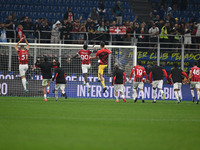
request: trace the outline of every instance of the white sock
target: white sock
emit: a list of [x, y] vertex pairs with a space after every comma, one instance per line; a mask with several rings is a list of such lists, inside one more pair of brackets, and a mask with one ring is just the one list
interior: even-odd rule
[[192, 97], [196, 97], [194, 95], [194, 90], [191, 90], [191, 93]]
[[125, 93], [121, 94], [121, 95], [124, 100], [124, 94]]
[[162, 96], [164, 92], [163, 91], [163, 90], [159, 90], [161, 94]]
[[89, 88], [90, 88], [90, 87], [89, 83], [86, 83], [86, 87]]
[[62, 90], [62, 94], [65, 94], [65, 92], [66, 91]]
[[116, 100], [118, 100], [118, 96], [115, 96]]
[[55, 93], [55, 97], [57, 101], [58, 99], [58, 91], [56, 89]]
[[156, 90], [153, 89], [153, 98], [155, 102], [156, 100]]
[[144, 100], [144, 93], [145, 92], [141, 91], [140, 92], [142, 96], [142, 100]]
[[137, 96], [137, 90], [135, 89], [133, 89], [133, 99], [135, 100]]
[[26, 89], [26, 78], [23, 78], [22, 80], [22, 84], [24, 88], [25, 91]]
[[199, 100], [200, 94], [200, 92], [197, 92], [197, 100]]
[[45, 93], [44, 95], [44, 99], [47, 99], [47, 97]]
[[177, 91], [173, 92], [175, 93], [175, 96], [178, 101], [179, 101], [178, 91], [177, 93]]
[[47, 91], [49, 91], [50, 87], [48, 85], [47, 87]]
[[178, 95], [180, 98], [181, 100], [181, 93], [179, 89], [178, 94]]

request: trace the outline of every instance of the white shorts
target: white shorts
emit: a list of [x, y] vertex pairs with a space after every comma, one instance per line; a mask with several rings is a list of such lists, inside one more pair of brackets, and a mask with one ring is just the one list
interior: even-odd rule
[[47, 86], [48, 84], [51, 80], [52, 79], [43, 79], [42, 82], [42, 86]]
[[173, 88], [176, 89], [180, 90], [182, 85], [182, 83], [179, 83], [177, 82], [173, 84]]
[[191, 82], [190, 87], [191, 88], [196, 88], [200, 89], [200, 82]]
[[143, 89], [144, 85], [144, 83], [142, 82], [133, 82], [133, 88], [134, 88], [137, 89], [135, 88]]
[[90, 69], [91, 65], [89, 64], [90, 65], [82, 64], [82, 73], [88, 73], [88, 69]]
[[124, 85], [122, 84], [116, 84], [114, 85], [114, 89], [117, 93], [118, 91], [123, 92], [124, 90]]
[[156, 80], [152, 82], [152, 84], [153, 88], [157, 88], [162, 89], [163, 87], [163, 80]]
[[59, 89], [63, 91], [65, 90], [65, 86], [67, 85], [63, 84], [56, 84], [55, 87], [56, 92], [58, 89]]
[[191, 37], [185, 37], [184, 42], [184, 44], [189, 45], [187, 44], [192, 44], [192, 42], [190, 41], [192, 41]]
[[28, 69], [28, 64], [20, 64], [19, 67], [19, 72], [20, 76], [25, 76], [25, 74]]

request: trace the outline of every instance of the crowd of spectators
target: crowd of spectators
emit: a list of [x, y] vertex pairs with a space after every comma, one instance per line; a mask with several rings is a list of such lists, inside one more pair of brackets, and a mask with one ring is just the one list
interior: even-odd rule
[[[112, 41], [124, 41], [125, 45], [127, 41], [132, 41], [133, 38], [136, 38], [138, 43], [137, 45], [143, 47], [150, 47], [155, 50], [158, 40], [163, 43], [175, 43], [171, 46], [168, 44], [163, 44], [160, 46], [166, 47], [170, 47], [179, 48], [182, 39], [186, 48], [200, 48], [200, 29], [200, 25], [199, 21], [192, 18], [187, 22], [182, 18], [180, 19], [173, 15], [173, 11], [179, 9], [186, 9], [187, 1], [184, 1], [180, 8], [177, 4], [175, 0], [173, 0], [171, 6], [165, 8], [165, 1], [156, 7], [153, 5], [153, 9], [149, 16], [149, 20], [145, 21], [137, 21], [141, 19], [136, 16], [134, 20], [123, 20], [123, 9], [121, 5], [120, 1], [117, 1], [115, 7], [114, 5], [112, 11], [114, 18], [113, 20], [106, 19], [105, 16], [107, 10], [103, 3], [103, 0], [99, 0], [98, 8], [94, 7], [88, 15], [87, 20], [82, 20], [82, 17], [76, 19], [72, 7], [69, 7], [67, 11], [64, 15], [64, 18], [53, 23], [45, 18], [41, 18], [37, 20], [32, 21], [28, 16], [25, 16], [20, 19], [18, 19], [15, 13], [9, 15], [6, 22], [0, 24], [1, 29], [7, 29], [6, 37], [14, 39], [15, 34], [12, 30], [16, 31], [16, 36], [18, 33], [17, 29], [19, 24], [23, 27], [23, 31], [26, 36], [29, 40], [29, 42], [33, 42], [33, 39], [37, 39], [41, 43], [59, 43], [60, 41], [64, 41], [64, 43], [71, 43], [75, 44], [77, 43], [81, 44], [86, 38], [92, 43], [99, 40], [104, 41], [109, 41], [110, 39], [109, 31], [110, 27], [125, 26], [127, 31], [127, 35], [112, 35]], [[191, 46], [192, 43], [196, 43], [197, 45]], [[87, 38], [85, 32], [89, 33]], [[149, 42], [154, 42], [150, 44]]]

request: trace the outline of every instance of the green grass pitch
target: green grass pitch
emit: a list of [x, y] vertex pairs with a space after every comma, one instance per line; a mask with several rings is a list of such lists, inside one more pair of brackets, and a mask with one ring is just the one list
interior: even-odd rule
[[0, 149], [3, 150], [85, 150], [196, 150], [200, 149], [200, 106], [194, 103], [184, 101], [177, 105], [175, 101], [159, 101], [155, 104], [152, 104], [151, 101], [146, 101], [144, 104], [139, 101], [134, 104], [132, 100], [128, 100], [126, 104], [122, 100], [118, 103], [115, 103], [115, 100], [101, 99], [74, 99], [70, 98], [66, 100], [60, 98], [57, 103], [53, 98], [49, 98], [48, 102], [44, 102], [42, 98], [14, 97], [0, 97]]

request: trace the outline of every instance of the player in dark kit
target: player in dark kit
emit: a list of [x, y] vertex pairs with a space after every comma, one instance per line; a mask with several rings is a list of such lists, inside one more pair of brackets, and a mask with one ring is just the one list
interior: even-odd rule
[[[158, 88], [161, 93], [163, 97], [163, 101], [165, 98], [165, 96], [163, 90], [162, 91], [163, 85], [163, 74], [165, 75], [166, 79], [168, 79], [166, 70], [159, 66], [157, 66], [157, 62], [154, 62], [154, 66], [152, 67], [152, 71], [151, 71], [149, 76], [150, 82], [153, 87], [153, 103], [156, 103], [156, 88]], [[154, 80], [152, 83], [152, 79]]]
[[124, 102], [126, 102], [124, 95], [124, 84], [126, 84], [126, 75], [123, 70], [120, 69], [118, 65], [119, 64], [114, 64], [114, 69], [115, 69], [113, 74], [113, 78], [112, 85], [114, 84], [115, 95], [116, 101], [117, 102], [119, 102], [118, 95], [118, 91], [120, 91], [120, 95], [121, 95]]
[[182, 84], [182, 75], [184, 75], [188, 80], [188, 78], [187, 74], [180, 69], [178, 67], [178, 63], [174, 63], [174, 69], [172, 69], [170, 75], [169, 74], [168, 80], [172, 80], [174, 90], [175, 96], [177, 100], [177, 104], [181, 102], [181, 91], [180, 91]]
[[[28, 69], [28, 57], [29, 47], [28, 40], [27, 42], [25, 35], [24, 37], [20, 39], [20, 40], [15, 46], [15, 50], [16, 50], [18, 54], [19, 64], [19, 73], [21, 77], [22, 83], [22, 84], [24, 88], [25, 93], [29, 92], [28, 91], [27, 86], [28, 82], [26, 81], [25, 74]], [[27, 46], [26, 47], [25, 49], [24, 46], [25, 45], [21, 45], [19, 50], [18, 48], [18, 45], [24, 40], [25, 40]]]
[[[54, 59], [52, 63], [50, 62], [48, 62], [48, 57], [44, 57], [44, 62], [40, 63], [40, 58], [38, 58], [36, 64], [35, 62], [35, 66], [38, 68], [41, 68], [43, 80], [42, 83], [44, 97], [44, 101], [47, 101], [46, 91], [46, 89], [47, 85], [49, 88], [49, 81], [51, 80], [52, 76], [51, 68], [57, 68], [57, 65], [55, 60]], [[47, 90], [48, 91], [50, 90], [48, 88]], [[47, 92], [47, 94], [49, 93]]]
[[100, 63], [99, 67], [98, 68], [98, 76], [101, 81], [103, 89], [103, 94], [107, 89], [105, 86], [105, 84], [103, 76], [104, 69], [107, 67], [108, 61], [108, 57], [110, 53], [111, 55], [111, 51], [109, 49], [105, 48], [105, 44], [104, 42], [100, 42], [100, 47], [101, 49], [97, 51], [96, 55], [93, 57], [90, 58], [93, 59], [97, 59], [95, 58], [99, 57]]
[[193, 102], [195, 101], [194, 90], [194, 88], [196, 88], [197, 96], [197, 103], [195, 104], [199, 104], [200, 92], [200, 68], [198, 67], [197, 66], [198, 63], [195, 61], [192, 68], [190, 70], [189, 78], [188, 83], [189, 81], [191, 82], [190, 85], [191, 93], [193, 98]]
[[58, 100], [58, 90], [59, 88], [62, 94], [62, 96], [64, 96], [66, 100], [67, 98], [67, 96], [65, 92], [66, 80], [66, 76], [63, 69], [61, 67], [60, 69], [60, 64], [59, 62], [55, 63], [57, 64], [57, 68], [55, 70], [55, 75], [52, 79], [52, 83], [55, 79], [56, 80], [55, 91], [55, 97], [57, 102]]

